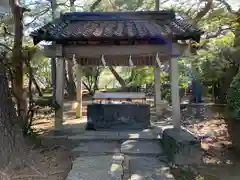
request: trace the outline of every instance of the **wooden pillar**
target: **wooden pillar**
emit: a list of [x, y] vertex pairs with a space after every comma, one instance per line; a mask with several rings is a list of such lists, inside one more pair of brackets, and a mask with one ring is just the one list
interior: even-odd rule
[[161, 84], [160, 74], [161, 70], [159, 66], [157, 65], [155, 66], [154, 67], [154, 76], [155, 92], [155, 99], [154, 97], [155, 103], [154, 101], [156, 110], [156, 115], [161, 115], [162, 111], [161, 113], [162, 109], [162, 105]]
[[[154, 78], [155, 90], [155, 94], [154, 101], [156, 113], [157, 116], [161, 115], [161, 99], [162, 101], [161, 92], [161, 87], [160, 74], [161, 70], [158, 64], [156, 62], [156, 65], [154, 67]], [[159, 11], [160, 7], [160, 0], [155, 0], [155, 10], [158, 11]]]
[[175, 58], [171, 58], [170, 62], [171, 72], [171, 91], [172, 109], [172, 116], [173, 126], [176, 128], [180, 128], [181, 126], [181, 122], [180, 105], [179, 88], [179, 73], [178, 60]]
[[81, 118], [82, 116], [82, 69], [81, 65], [78, 64], [77, 67], [76, 77], [77, 81], [76, 100], [77, 101], [76, 106], [76, 116], [77, 118]]
[[55, 111], [55, 128], [57, 129], [62, 128], [63, 119], [63, 115], [64, 99], [64, 76], [65, 66], [65, 62], [63, 58], [58, 58], [56, 61], [56, 101], [60, 107]]
[[[82, 67], [78, 64], [76, 62], [75, 66], [76, 64], [76, 79], [77, 83], [76, 94], [76, 103], [74, 103], [74, 107], [76, 112], [76, 118], [81, 118], [82, 116]], [[75, 1], [76, 0], [70, 0], [70, 11], [72, 12], [76, 12]], [[73, 60], [75, 60], [74, 57]]]

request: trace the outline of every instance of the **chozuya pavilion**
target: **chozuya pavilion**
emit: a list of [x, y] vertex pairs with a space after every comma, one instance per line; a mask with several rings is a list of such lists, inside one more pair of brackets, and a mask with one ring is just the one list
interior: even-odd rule
[[67, 59], [71, 60], [75, 58], [79, 65], [77, 99], [79, 104], [77, 116], [81, 116], [81, 106], [82, 100], [81, 95], [81, 66], [127, 66], [131, 65], [138, 66], [154, 66], [155, 88], [155, 99], [156, 113], [160, 115], [163, 103], [161, 95], [160, 72], [160, 64], [169, 61], [171, 69], [171, 83], [172, 113], [173, 123], [175, 127], [180, 127], [180, 109], [179, 86], [179, 77], [177, 57], [183, 56], [188, 46], [182, 42], [189, 40], [199, 42], [203, 32], [186, 21], [183, 17], [178, 16], [173, 10], [167, 11], [152, 11], [130, 12], [75, 12], [62, 14], [60, 18], [56, 19], [31, 33], [34, 43], [37, 44], [42, 41], [51, 41], [55, 44], [45, 46], [45, 55], [48, 57], [53, 57], [57, 58], [57, 70], [56, 99], [61, 108], [56, 112], [55, 127], [61, 127], [63, 120], [64, 82], [64, 63], [63, 59]]

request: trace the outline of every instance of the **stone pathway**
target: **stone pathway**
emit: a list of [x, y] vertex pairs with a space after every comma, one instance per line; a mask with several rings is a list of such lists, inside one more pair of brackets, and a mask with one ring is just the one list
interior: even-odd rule
[[151, 130], [147, 130], [140, 132], [109, 132], [87, 131], [79, 135], [69, 137], [69, 140], [78, 141], [79, 145], [72, 150], [76, 158], [73, 163], [72, 170], [70, 171], [66, 180], [174, 180], [173, 176], [170, 174], [170, 170], [165, 163], [160, 161], [163, 157], [163, 153], [159, 137]]

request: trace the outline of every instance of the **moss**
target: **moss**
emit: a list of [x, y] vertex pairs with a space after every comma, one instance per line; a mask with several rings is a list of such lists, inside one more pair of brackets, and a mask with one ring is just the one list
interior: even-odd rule
[[232, 82], [229, 88], [227, 96], [227, 109], [226, 114], [230, 120], [239, 121], [240, 123], [240, 71], [235, 77]]

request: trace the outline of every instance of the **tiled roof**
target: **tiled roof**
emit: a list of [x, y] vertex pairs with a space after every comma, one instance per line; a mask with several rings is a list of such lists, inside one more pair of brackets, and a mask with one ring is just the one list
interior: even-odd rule
[[142, 11], [143, 12], [101, 12], [93, 13], [79, 12], [63, 14], [60, 18], [53, 21], [45, 25], [39, 29], [31, 33], [34, 43], [36, 44], [43, 40], [48, 41], [55, 41], [58, 43], [65, 43], [71, 41], [102, 41], [111, 40], [115, 41], [122, 40], [141, 40], [154, 42], [154, 40], [161, 40], [156, 43], [166, 43], [165, 39], [174, 40], [186, 40], [190, 39], [199, 42], [202, 31], [195, 27], [187, 23], [187, 21], [181, 17], [176, 16], [174, 11], [150, 11], [146, 12]]

